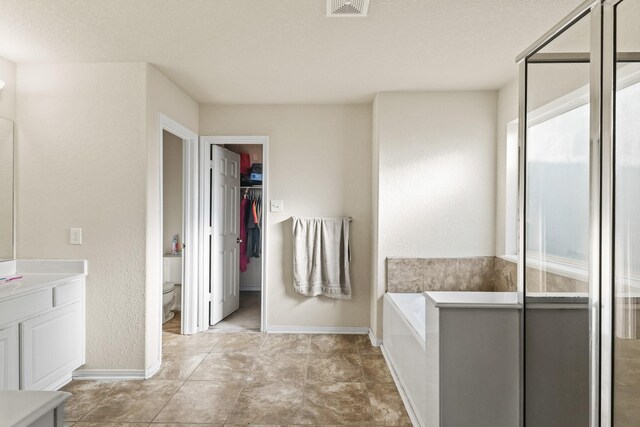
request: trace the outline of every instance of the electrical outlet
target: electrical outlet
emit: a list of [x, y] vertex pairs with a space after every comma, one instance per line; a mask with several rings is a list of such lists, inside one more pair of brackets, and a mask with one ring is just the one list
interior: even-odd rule
[[73, 245], [81, 245], [82, 243], [82, 228], [71, 228], [70, 231], [70, 244]]
[[282, 212], [283, 210], [283, 201], [281, 200], [271, 200], [270, 207], [270, 211], [273, 212]]

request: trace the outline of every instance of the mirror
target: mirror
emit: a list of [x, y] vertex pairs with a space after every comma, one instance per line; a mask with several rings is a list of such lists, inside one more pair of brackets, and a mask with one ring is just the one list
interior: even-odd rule
[[9, 260], [14, 258], [14, 129], [13, 122], [6, 119], [0, 118], [0, 261], [5, 260]]

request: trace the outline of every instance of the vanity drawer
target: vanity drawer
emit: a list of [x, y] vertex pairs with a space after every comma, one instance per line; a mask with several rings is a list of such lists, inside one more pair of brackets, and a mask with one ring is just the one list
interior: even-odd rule
[[53, 302], [54, 308], [71, 302], [77, 301], [81, 299], [83, 294], [83, 284], [81, 279], [77, 279], [57, 286], [53, 288]]
[[46, 289], [33, 293], [8, 300], [0, 303], [0, 326], [4, 324], [12, 323], [47, 310], [51, 309], [51, 302], [52, 302], [50, 289]]

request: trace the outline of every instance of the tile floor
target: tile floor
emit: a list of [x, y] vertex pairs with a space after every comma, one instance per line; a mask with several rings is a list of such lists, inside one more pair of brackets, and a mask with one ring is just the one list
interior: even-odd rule
[[74, 394], [66, 408], [67, 425], [75, 427], [144, 427], [166, 427], [191, 424], [206, 425], [379, 425], [398, 426], [411, 424], [380, 350], [370, 345], [368, 337], [361, 335], [266, 334], [252, 331], [235, 332], [213, 331], [192, 336], [181, 336], [170, 330], [180, 323], [178, 318], [173, 324], [165, 324], [162, 368], [152, 379], [143, 381], [74, 381], [63, 389]]
[[241, 308], [210, 328], [214, 329], [245, 330], [254, 330], [259, 331], [261, 324], [261, 292], [257, 291], [241, 291], [239, 304]]

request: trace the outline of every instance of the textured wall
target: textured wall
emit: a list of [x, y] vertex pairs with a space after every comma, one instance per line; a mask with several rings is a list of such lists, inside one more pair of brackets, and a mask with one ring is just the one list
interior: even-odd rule
[[160, 223], [161, 203], [160, 185], [161, 171], [160, 151], [161, 131], [159, 124], [159, 113], [164, 114], [197, 134], [199, 105], [156, 68], [145, 63], [146, 73], [146, 214], [146, 263], [142, 267], [146, 272], [146, 336], [145, 367], [150, 368], [159, 362], [161, 355], [161, 325], [159, 321], [161, 317], [162, 285], [162, 224]]
[[374, 140], [374, 154], [377, 153], [379, 167], [377, 176], [378, 204], [377, 239], [377, 256], [374, 262], [377, 273], [372, 304], [372, 328], [376, 336], [382, 336], [382, 296], [385, 291], [385, 258], [390, 257], [448, 257], [493, 256], [495, 249], [495, 189], [497, 92], [482, 92], [439, 92], [379, 93], [376, 100], [377, 136]]
[[[200, 135], [266, 135], [270, 137], [269, 168], [269, 198], [284, 200], [284, 212], [270, 213], [268, 227], [268, 326], [323, 326], [364, 327], [369, 326], [371, 226], [371, 105], [235, 106], [201, 105]], [[310, 217], [352, 217], [352, 254], [351, 273], [353, 297], [350, 301], [334, 300], [322, 297], [308, 298], [293, 292], [292, 277], [291, 216]]]
[[[145, 191], [146, 187], [145, 102], [145, 66], [141, 63], [123, 64], [22, 64], [18, 66], [17, 136], [19, 141], [18, 160], [18, 204], [17, 257], [22, 258], [88, 259], [89, 273], [87, 280], [87, 368], [144, 369], [145, 319]], [[68, 243], [70, 227], [83, 227], [83, 245], [73, 246]]]

